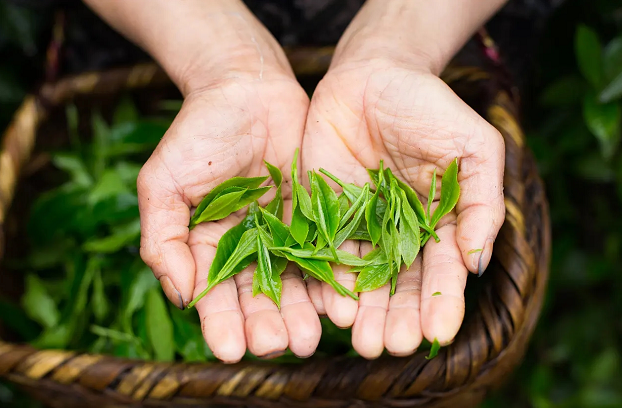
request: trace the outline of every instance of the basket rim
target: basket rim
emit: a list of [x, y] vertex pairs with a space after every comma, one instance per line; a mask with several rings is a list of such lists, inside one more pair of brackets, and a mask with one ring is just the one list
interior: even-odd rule
[[[408, 357], [384, 356], [374, 361], [345, 357], [307, 360], [300, 364], [275, 364], [268, 361], [242, 362], [232, 366], [216, 363], [179, 363], [165, 364], [69, 351], [47, 350], [38, 351], [31, 347], [0, 342], [0, 376], [31, 388], [46, 382], [59, 387], [71, 374], [57, 374], [80, 366], [82, 375], [92, 368], [106, 366], [125, 367], [113, 377], [119, 381], [114, 387], [106, 386], [107, 393], [112, 388], [118, 398], [124, 396], [122, 386], [139, 373], [148, 372], [143, 379], [152, 378], [151, 388], [140, 399], [166, 399], [185, 395], [229, 403], [243, 397], [259, 404], [276, 400], [297, 406], [313, 406], [326, 399], [344, 397], [367, 401], [381, 401], [389, 406], [398, 406], [396, 401], [407, 399], [410, 403], [451, 398], [467, 389], [478, 395], [490, 388], [498, 378], [497, 368], [521, 356], [537, 320], [546, 284], [550, 254], [550, 226], [548, 222], [548, 207], [545, 200], [538, 206], [541, 218], [546, 221], [538, 231], [542, 248], [530, 248], [525, 236], [527, 225], [524, 218], [527, 205], [521, 197], [510, 197], [505, 199], [508, 209], [504, 226], [511, 229], [502, 250], [508, 252], [517, 241], [522, 252], [531, 253], [533, 259], [522, 259], [528, 280], [536, 281], [524, 299], [521, 287], [516, 290], [524, 308], [517, 319], [507, 310], [513, 331], [509, 334], [491, 332], [490, 319], [478, 308], [474, 316], [467, 316], [454, 343], [441, 349], [438, 357], [429, 361], [424, 359], [426, 352], [420, 351]], [[51, 107], [58, 106], [77, 95], [105, 93], [172, 84], [164, 72], [152, 62], [98, 73], [92, 72], [81, 74], [43, 85], [39, 93], [27, 97], [4, 135], [0, 159], [0, 169], [12, 168], [12, 180], [0, 170], [0, 186], [10, 186], [0, 190], [0, 234], [4, 214], [14, 190], [20, 167], [26, 162], [35, 142], [36, 130], [45, 120]], [[533, 167], [527, 174], [520, 174], [524, 163], [530, 164], [533, 160], [526, 149], [516, 117], [517, 108], [513, 99], [506, 90], [500, 90], [489, 108], [486, 117], [506, 138], [506, 146], [517, 155], [517, 169], [509, 169], [506, 161], [506, 177], [519, 177], [517, 183], [528, 180], [542, 190], [542, 183]], [[299, 74], [316, 73], [328, 66], [333, 47], [288, 50], [288, 56], [294, 66], [307, 67], [295, 71]], [[211, 376], [221, 380], [210, 395], [181, 384], [173, 394], [162, 393], [162, 398], [154, 398], [164, 380], [178, 377], [185, 370], [201, 378]], [[353, 395], [336, 395], [343, 387], [333, 391], [321, 378], [337, 366], [345, 373], [369, 373], [358, 385]], [[465, 70], [451, 80], [494, 83], [495, 76], [481, 69]], [[508, 284], [494, 279], [489, 282], [489, 297], [480, 301], [480, 307], [489, 311], [493, 318], [499, 302], [492, 292], [495, 286]], [[479, 361], [470, 365], [471, 373], [460, 370], [466, 354]], [[243, 379], [257, 384], [242, 394], [238, 386]], [[516, 276], [510, 283], [516, 287], [522, 277]], [[97, 393], [97, 387], [86, 387], [89, 392]], [[523, 216], [523, 223], [516, 219], [517, 214]]]

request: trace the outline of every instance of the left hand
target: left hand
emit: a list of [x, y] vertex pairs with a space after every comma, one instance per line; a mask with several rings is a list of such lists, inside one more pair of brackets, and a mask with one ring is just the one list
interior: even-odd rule
[[[393, 355], [408, 355], [416, 350], [424, 336], [431, 342], [436, 338], [443, 345], [450, 343], [458, 332], [464, 316], [464, 292], [468, 271], [481, 274], [490, 261], [493, 243], [504, 218], [503, 180], [504, 146], [500, 133], [462, 101], [442, 80], [423, 65], [409, 64], [391, 58], [357, 59], [340, 58], [336, 55], [333, 65], [316, 89], [310, 106], [302, 149], [303, 170], [325, 168], [345, 181], [361, 185], [370, 180], [365, 168], [377, 168], [381, 159], [397, 176], [412, 186], [421, 197], [427, 197], [433, 171], [437, 169], [437, 201], [440, 195], [440, 178], [451, 161], [458, 157], [461, 194], [456, 209], [442, 220], [436, 228], [441, 242], [429, 241], [411, 268], [400, 272], [395, 295], [389, 298], [389, 284], [372, 292], [362, 293], [359, 302], [339, 295], [330, 286], [323, 284], [309, 287], [309, 293], [320, 313], [324, 310], [337, 326], [353, 328], [352, 343], [357, 352], [368, 359], [378, 357], [385, 348]], [[354, 288], [355, 274], [346, 273], [347, 268], [336, 266], [335, 271], [336, 279], [350, 289]], [[343, 249], [362, 255], [371, 250], [371, 245], [345, 241]], [[469, 254], [475, 248], [483, 251]], [[442, 295], [432, 297], [436, 291]]]

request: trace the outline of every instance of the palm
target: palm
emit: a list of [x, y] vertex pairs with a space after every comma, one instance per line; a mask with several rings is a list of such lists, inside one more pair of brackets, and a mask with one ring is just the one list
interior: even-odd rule
[[[189, 96], [179, 114], [151, 158], [145, 165], [139, 178], [139, 191], [143, 239], [141, 254], [158, 278], [166, 274], [179, 292], [185, 305], [206, 287], [206, 279], [220, 236], [239, 221], [237, 213], [219, 222], [201, 224], [189, 232], [187, 228], [192, 207], [196, 207], [205, 195], [218, 184], [234, 176], [252, 177], [267, 174], [263, 160], [281, 168], [287, 180], [290, 161], [296, 148], [300, 148], [308, 99], [300, 87], [288, 78], [269, 81], [252, 80], [248, 81], [234, 80], [227, 84]], [[305, 291], [299, 290], [304, 286], [298, 272], [289, 268], [283, 276], [282, 314], [266, 296], [253, 297], [251, 289], [253, 269], [249, 267], [234, 278], [215, 287], [197, 306], [206, 340], [216, 356], [230, 362], [240, 360], [247, 347], [256, 355], [264, 356], [290, 348], [299, 355], [311, 354], [319, 340], [319, 321]], [[286, 181], [283, 187], [285, 198], [290, 193]], [[306, 323], [306, 330], [297, 327]]]
[[[433, 172], [436, 168], [440, 176], [453, 159], [459, 158], [462, 195], [456, 210], [442, 221], [439, 229], [440, 243], [430, 242], [417, 262], [408, 270], [400, 274], [396, 295], [389, 299], [387, 287], [362, 295], [358, 307], [348, 299], [335, 298], [328, 288], [323, 288], [324, 303], [335, 305], [333, 309], [327, 305], [327, 314], [341, 326], [353, 325], [353, 344], [361, 354], [371, 357], [378, 355], [384, 347], [396, 354], [408, 354], [418, 346], [423, 335], [431, 341], [436, 338], [445, 343], [453, 339], [461, 323], [464, 313], [464, 288], [468, 271], [478, 271], [481, 253], [469, 253], [473, 248], [489, 250], [503, 215], [503, 204], [500, 181], [503, 165], [503, 149], [497, 132], [462, 101], [437, 77], [428, 73], [399, 67], [376, 69], [370, 65], [345, 68], [339, 67], [330, 72], [316, 90], [309, 111], [303, 149], [303, 165], [307, 168], [325, 167], [342, 179], [360, 184], [370, 180], [365, 168], [377, 168], [380, 159], [423, 197], [427, 197]], [[354, 277], [344, 273], [337, 277], [352, 288]], [[366, 243], [361, 249], [364, 253], [370, 249]], [[441, 291], [441, 296], [430, 296]]]

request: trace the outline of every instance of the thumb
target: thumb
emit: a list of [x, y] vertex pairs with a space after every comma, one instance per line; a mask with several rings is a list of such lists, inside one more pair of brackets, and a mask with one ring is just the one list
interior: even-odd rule
[[503, 138], [496, 129], [482, 119], [483, 125], [481, 135], [472, 138], [466, 147], [465, 154], [461, 160], [458, 178], [461, 190], [460, 198], [456, 207], [457, 215], [457, 229], [456, 234], [457, 242], [466, 266], [470, 271], [481, 276], [489, 264], [492, 254], [493, 244], [505, 217], [505, 209], [503, 193], [503, 183], [505, 148]]
[[189, 232], [188, 226], [190, 215], [189, 205], [184, 202], [183, 195], [165, 166], [157, 164], [157, 159], [152, 158], [142, 167], [137, 180], [137, 185], [141, 227], [141, 244], [140, 253], [143, 260], [151, 269], [159, 280], [168, 299], [178, 308], [183, 309], [191, 300], [194, 287], [195, 271], [195, 263], [188, 244]]

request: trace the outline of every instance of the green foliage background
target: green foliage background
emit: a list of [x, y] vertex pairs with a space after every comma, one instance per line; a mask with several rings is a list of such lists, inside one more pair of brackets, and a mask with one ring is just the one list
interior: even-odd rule
[[[554, 236], [551, 274], [545, 308], [525, 360], [506, 386], [494, 393], [485, 403], [484, 407], [589, 408], [622, 407], [622, 294], [622, 160], [620, 147], [622, 99], [622, 3], [618, 0], [569, 0], [550, 19], [537, 51], [537, 64], [532, 83], [524, 96], [525, 124], [529, 142], [537, 157], [541, 174], [545, 179], [550, 202]], [[40, 39], [49, 32], [49, 20], [0, 1], [0, 128], [4, 128], [23, 97], [41, 75], [40, 69], [45, 53]], [[31, 404], [9, 386], [0, 383], [0, 406], [23, 407]], [[44, 314], [40, 319], [49, 323], [59, 317]]]

